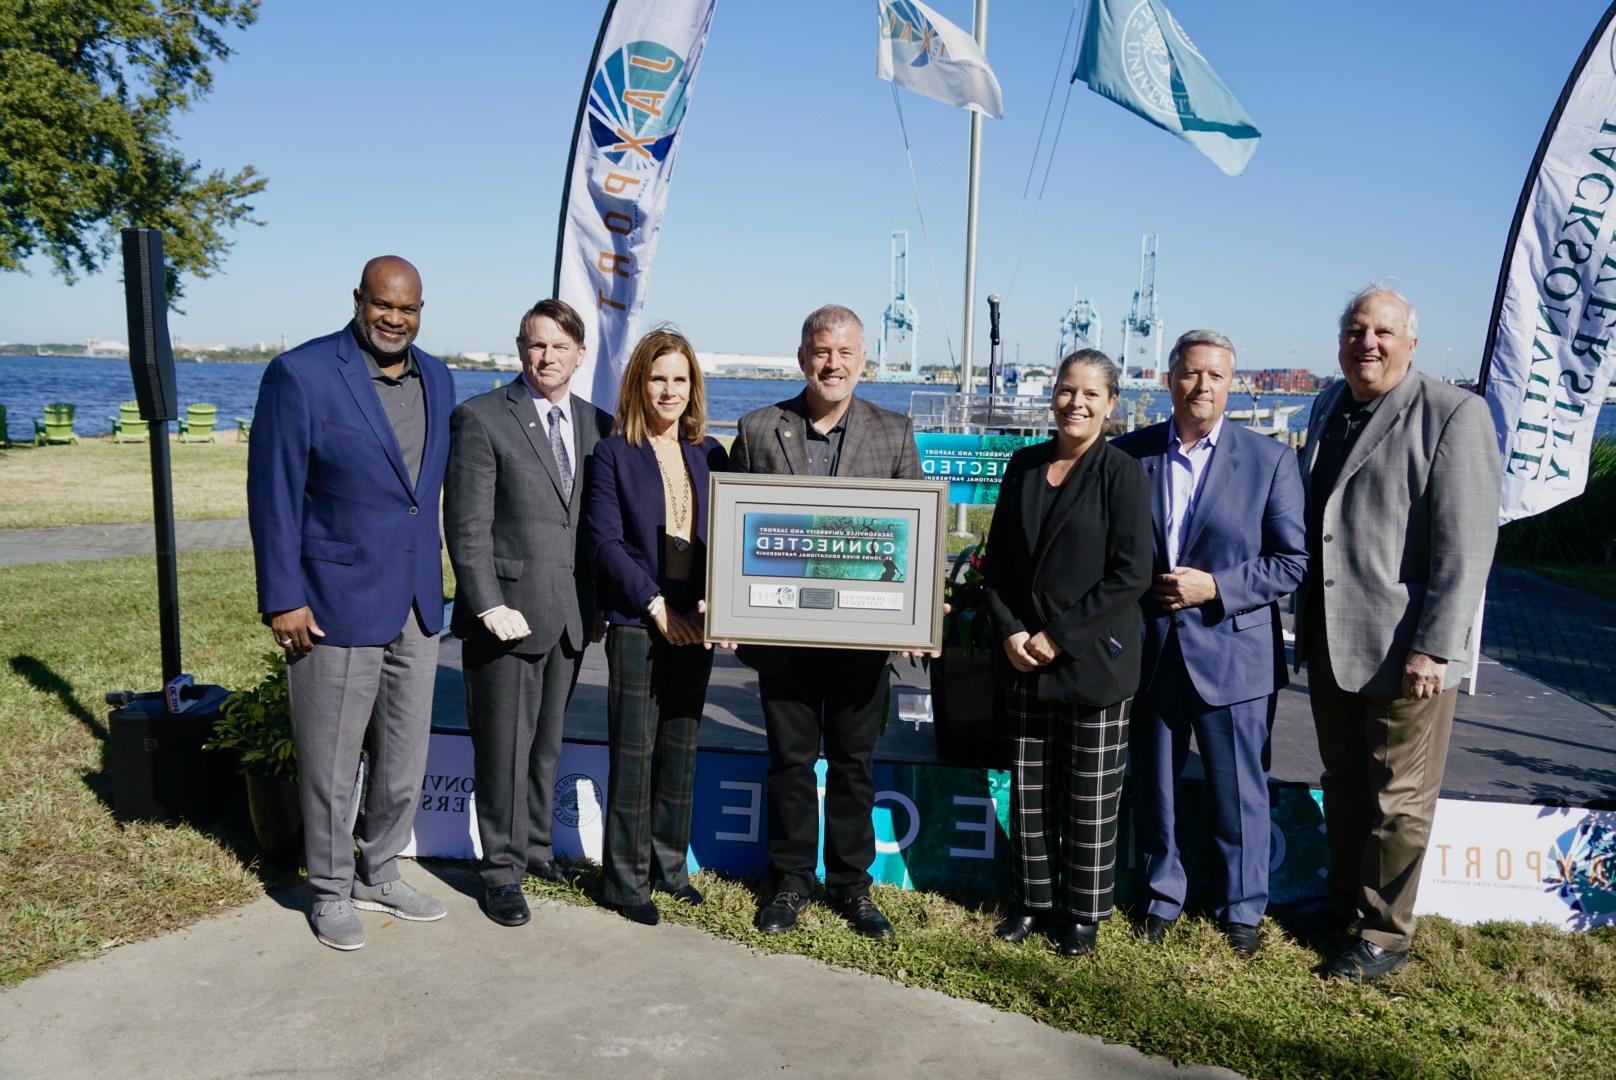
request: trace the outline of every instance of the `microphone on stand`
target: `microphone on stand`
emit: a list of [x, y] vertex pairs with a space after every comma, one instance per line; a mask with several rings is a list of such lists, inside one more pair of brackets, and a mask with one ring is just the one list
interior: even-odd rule
[[1001, 341], [1000, 332], [1000, 297], [997, 293], [988, 295], [987, 300], [990, 310], [990, 342], [989, 387], [990, 402], [996, 391], [996, 373]]

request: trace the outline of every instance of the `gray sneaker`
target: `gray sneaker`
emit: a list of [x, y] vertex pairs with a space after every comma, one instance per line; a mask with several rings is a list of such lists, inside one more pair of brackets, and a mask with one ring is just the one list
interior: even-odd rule
[[353, 908], [387, 913], [408, 921], [430, 922], [443, 918], [448, 911], [442, 901], [419, 891], [400, 879], [373, 885], [367, 885], [356, 879], [352, 887]]
[[349, 900], [341, 899], [317, 902], [310, 916], [310, 922], [317, 938], [322, 943], [340, 951], [352, 951], [360, 949], [364, 944], [364, 938], [360, 922]]

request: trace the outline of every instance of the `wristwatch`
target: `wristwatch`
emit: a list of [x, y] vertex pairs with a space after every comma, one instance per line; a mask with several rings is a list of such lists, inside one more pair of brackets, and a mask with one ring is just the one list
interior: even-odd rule
[[645, 609], [647, 613], [653, 620], [657, 618], [662, 614], [665, 604], [664, 598], [660, 593], [651, 598], [647, 603]]

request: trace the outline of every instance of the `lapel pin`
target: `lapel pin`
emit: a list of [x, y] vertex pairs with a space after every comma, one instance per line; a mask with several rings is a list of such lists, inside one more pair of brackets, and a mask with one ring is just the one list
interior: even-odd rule
[[792, 438], [792, 432], [788, 430], [783, 432], [782, 438]]

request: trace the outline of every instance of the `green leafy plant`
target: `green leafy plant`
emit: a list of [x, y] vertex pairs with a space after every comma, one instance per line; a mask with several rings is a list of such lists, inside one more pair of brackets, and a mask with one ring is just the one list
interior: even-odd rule
[[1616, 543], [1616, 439], [1599, 438], [1592, 444], [1586, 487], [1580, 495], [1541, 514], [1508, 523], [1499, 530], [1498, 557], [1502, 562], [1599, 563], [1611, 561]]
[[291, 721], [285, 660], [279, 653], [266, 654], [270, 671], [255, 687], [235, 693], [225, 705], [205, 748], [238, 751], [241, 756], [240, 772], [275, 779], [295, 781], [297, 777], [297, 761]]

